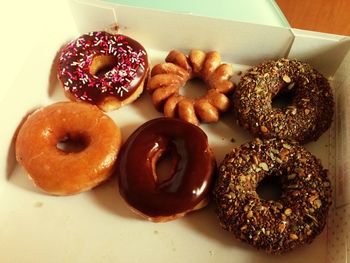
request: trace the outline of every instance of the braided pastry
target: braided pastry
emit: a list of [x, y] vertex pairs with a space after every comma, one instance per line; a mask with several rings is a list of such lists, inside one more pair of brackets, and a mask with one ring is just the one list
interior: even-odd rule
[[[155, 65], [151, 72], [151, 77], [148, 82], [147, 89], [152, 95], [152, 101], [157, 110], [162, 111], [166, 117], [177, 117], [194, 124], [198, 125], [199, 121], [208, 122], [216, 122], [219, 118], [219, 113], [227, 111], [230, 107], [231, 103], [227, 95], [233, 91], [235, 85], [230, 80], [233, 73], [231, 64], [221, 64], [221, 58], [219, 53], [215, 51], [211, 51], [206, 53], [200, 50], [191, 50], [188, 56], [177, 50], [172, 50], [165, 59], [166, 62]], [[206, 94], [198, 98], [191, 98], [184, 96], [179, 93], [180, 88], [184, 86], [189, 79], [198, 78], [203, 80], [207, 87]]]

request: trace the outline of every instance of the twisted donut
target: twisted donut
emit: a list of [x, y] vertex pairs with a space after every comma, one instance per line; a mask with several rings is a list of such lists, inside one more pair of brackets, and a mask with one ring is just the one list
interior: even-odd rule
[[[200, 50], [191, 50], [188, 56], [177, 50], [172, 50], [165, 59], [166, 62], [154, 66], [151, 72], [151, 77], [147, 85], [147, 89], [152, 95], [152, 101], [157, 110], [162, 111], [166, 117], [178, 117], [193, 124], [198, 125], [199, 121], [208, 122], [214, 122], [218, 121], [220, 112], [226, 112], [229, 108], [231, 103], [227, 95], [233, 91], [235, 85], [229, 80], [233, 73], [231, 64], [221, 64], [221, 58], [219, 53], [215, 51], [211, 51], [206, 53]], [[198, 78], [203, 80], [208, 89], [206, 94], [198, 98], [189, 98], [179, 94], [180, 88], [184, 86], [187, 81], [194, 78]]]

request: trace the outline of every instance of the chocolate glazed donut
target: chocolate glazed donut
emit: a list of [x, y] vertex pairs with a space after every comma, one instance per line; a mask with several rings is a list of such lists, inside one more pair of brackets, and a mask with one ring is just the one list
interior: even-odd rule
[[[207, 195], [210, 191], [213, 179], [213, 174], [216, 164], [213, 154], [209, 147], [206, 134], [199, 128], [194, 125], [178, 119], [168, 118], [159, 118], [147, 122], [142, 125], [131, 135], [123, 146], [118, 165], [119, 179], [119, 189], [120, 193], [133, 211], [145, 217], [150, 221], [159, 222], [172, 220], [185, 215], [186, 213], [204, 207], [208, 202]], [[170, 177], [161, 181], [157, 176], [156, 167], [157, 163], [164, 154], [168, 154], [173, 164]]]
[[[327, 170], [323, 168], [320, 161], [302, 146], [295, 142], [282, 139], [274, 139], [262, 140], [256, 139], [231, 150], [225, 157], [219, 168], [216, 184], [214, 188], [214, 199], [218, 216], [222, 227], [233, 234], [236, 238], [270, 254], [281, 254], [312, 242], [324, 229], [329, 209], [332, 202], [332, 192]], [[267, 177], [279, 179], [281, 183], [281, 196], [275, 200], [268, 200], [261, 198], [257, 191], [257, 186]]]
[[[240, 125], [257, 137], [264, 138], [283, 138], [297, 141], [303, 144], [316, 140], [330, 127], [334, 111], [334, 101], [332, 91], [327, 79], [307, 63], [296, 60], [282, 59], [265, 61], [259, 65], [252, 68], [242, 77], [234, 95], [234, 108]], [[273, 106], [272, 102], [279, 94], [286, 98], [290, 98], [290, 104], [281, 108]]]

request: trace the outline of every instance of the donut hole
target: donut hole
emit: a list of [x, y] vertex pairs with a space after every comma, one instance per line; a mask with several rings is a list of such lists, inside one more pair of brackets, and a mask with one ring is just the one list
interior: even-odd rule
[[178, 156], [175, 149], [171, 148], [172, 149], [168, 149], [161, 153], [155, 164], [155, 180], [157, 184], [162, 184], [162, 183], [171, 179], [175, 172], [177, 166], [178, 160]]
[[[275, 96], [272, 99], [272, 103], [271, 103], [273, 108], [282, 108], [280, 109], [286, 108], [291, 105], [292, 105], [293, 98], [295, 94], [295, 89], [293, 88], [288, 88], [289, 86], [282, 90]], [[295, 85], [291, 86], [294, 87], [294, 86]]]
[[195, 78], [188, 80], [183, 87], [181, 87], [179, 91], [180, 95], [184, 96], [188, 98], [196, 99], [203, 96], [207, 93], [207, 89], [206, 86], [207, 86], [203, 80], [199, 78]]
[[58, 149], [66, 153], [77, 153], [82, 151], [87, 147], [88, 143], [85, 137], [86, 136], [80, 135], [74, 136], [66, 135], [58, 141], [56, 145], [57, 149]]
[[280, 176], [276, 176], [270, 175], [272, 176], [267, 176], [262, 179], [258, 184], [256, 191], [260, 199], [267, 200], [271, 200], [276, 201], [280, 199], [282, 195], [282, 185], [281, 178]]
[[90, 66], [90, 70], [89, 68], [90, 74], [97, 76], [98, 77], [99, 77], [106, 74], [108, 72], [112, 70], [118, 64], [118, 60], [116, 56], [100, 55], [94, 57]]

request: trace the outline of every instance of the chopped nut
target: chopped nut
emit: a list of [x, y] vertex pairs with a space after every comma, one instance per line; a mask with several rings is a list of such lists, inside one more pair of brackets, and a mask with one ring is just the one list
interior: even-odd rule
[[305, 175], [305, 173], [304, 169], [298, 167], [294, 169], [296, 170], [295, 171], [298, 175], [303, 176]]
[[283, 161], [279, 158], [277, 157], [276, 159], [277, 163], [281, 164]]
[[297, 112], [297, 108], [293, 108], [291, 112], [292, 115], [295, 115]]
[[256, 165], [258, 165], [258, 159], [256, 155], [253, 155], [252, 158], [252, 162]]
[[318, 223], [317, 219], [313, 216], [309, 214], [306, 214], [306, 216], [307, 216], [311, 219], [316, 223]]
[[286, 83], [290, 83], [291, 81], [290, 77], [288, 75], [284, 75], [283, 78], [283, 79]]
[[243, 175], [241, 176], [239, 176], [239, 181], [241, 182], [245, 182], [247, 180], [245, 176]]
[[264, 162], [263, 162], [259, 164], [259, 168], [260, 167], [265, 171], [269, 171], [269, 169], [268, 165]]
[[297, 240], [298, 238], [299, 237], [295, 234], [291, 233], [289, 236], [291, 240]]
[[295, 197], [300, 195], [300, 192], [298, 191], [293, 191], [292, 193], [293, 197], [294, 195]]
[[287, 179], [288, 177], [288, 180], [292, 180], [295, 179], [296, 175], [297, 174], [293, 173], [289, 175], [288, 175]]
[[226, 197], [230, 199], [231, 197], [231, 195], [229, 194], [225, 194]]
[[284, 148], [280, 151], [279, 155], [283, 160], [285, 157], [286, 156], [289, 154], [289, 150], [288, 150], [285, 148]]
[[261, 132], [266, 133], [268, 132], [268, 130], [266, 126], [262, 125], [260, 128]]
[[307, 159], [305, 158], [300, 158], [299, 160], [300, 162], [305, 164], [306, 162], [307, 164]]
[[295, 84], [294, 82], [290, 84], [289, 84], [287, 88], [289, 90], [293, 89], [293, 88]]
[[278, 209], [283, 209], [283, 205], [279, 202], [276, 202], [275, 204]]
[[317, 208], [320, 208], [322, 205], [322, 201], [320, 199], [316, 199], [314, 203]]
[[316, 195], [314, 195], [310, 197], [309, 200], [310, 203], [312, 203], [319, 197]]
[[288, 208], [286, 210], [285, 208], [284, 214], [288, 216], [290, 216], [292, 213], [292, 209]]
[[283, 147], [287, 149], [291, 149], [291, 145], [285, 143], [284, 142]]
[[247, 218], [249, 218], [253, 217], [253, 211], [250, 210], [247, 214]]
[[286, 225], [284, 221], [283, 223], [279, 224], [278, 228], [278, 232], [281, 233], [283, 233], [286, 227]]
[[243, 112], [244, 115], [248, 114], [250, 112], [250, 108], [248, 106]]
[[275, 154], [279, 154], [279, 151], [277, 149], [273, 148], [272, 147], [271, 152]]

